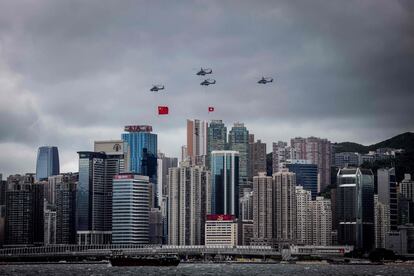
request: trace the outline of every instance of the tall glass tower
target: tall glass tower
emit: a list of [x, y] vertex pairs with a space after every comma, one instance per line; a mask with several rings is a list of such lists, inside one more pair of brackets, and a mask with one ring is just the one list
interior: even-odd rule
[[211, 210], [211, 214], [223, 214], [234, 215], [238, 218], [239, 212], [239, 153], [236, 151], [211, 151], [211, 197], [210, 202]]
[[337, 203], [338, 239], [338, 243], [343, 244], [353, 245], [358, 249], [362, 249], [366, 251], [371, 250], [374, 245], [374, 176], [371, 170], [356, 168], [345, 168], [338, 171], [337, 178]]
[[156, 183], [157, 165], [157, 134], [152, 133], [152, 126], [140, 126], [126, 126], [124, 130], [128, 133], [122, 133], [122, 140], [127, 142], [130, 148], [130, 154], [129, 171], [137, 173], [137, 174], [149, 176], [150, 183]]
[[227, 139], [227, 129], [225, 125], [222, 121], [223, 120], [212, 120], [209, 125], [207, 129], [207, 165], [210, 169], [211, 166], [210, 161], [211, 152], [215, 150], [224, 150], [226, 149]]
[[37, 156], [36, 171], [36, 180], [42, 180], [46, 179], [50, 176], [54, 175], [58, 175], [60, 170], [59, 165], [59, 159], [58, 148], [54, 146], [41, 146], [43, 147], [39, 147]]
[[[244, 188], [252, 188], [248, 181], [248, 176], [249, 160], [248, 156], [249, 146], [249, 132], [243, 123], [235, 123], [229, 133], [228, 145], [228, 149], [234, 151], [238, 151], [240, 157], [239, 171], [240, 169], [239, 175], [239, 179], [240, 191], [242, 192]], [[240, 193], [241, 198], [242, 194]]]

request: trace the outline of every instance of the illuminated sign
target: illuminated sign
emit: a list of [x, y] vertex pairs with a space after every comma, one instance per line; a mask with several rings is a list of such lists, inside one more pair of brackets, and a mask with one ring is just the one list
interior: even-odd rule
[[120, 175], [116, 175], [115, 174], [114, 179], [134, 179], [134, 175], [132, 174], [122, 174]]
[[235, 216], [234, 215], [220, 214], [213, 214], [211, 215], [207, 215], [207, 220], [214, 221], [231, 221], [235, 220]]
[[146, 125], [131, 125], [129, 126], [125, 126], [124, 130], [128, 132], [152, 132], [152, 126]]

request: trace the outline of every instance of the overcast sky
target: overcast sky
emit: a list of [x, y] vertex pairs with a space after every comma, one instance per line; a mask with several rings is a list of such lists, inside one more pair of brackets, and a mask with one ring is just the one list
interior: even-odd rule
[[[387, 0], [217, 1], [116, 1], [90, 0], [86, 1], [0, 0], [0, 170], [3, 174], [34, 172], [37, 147], [44, 145], [57, 145], [60, 151], [61, 171], [78, 171], [77, 150], [93, 150], [93, 140], [119, 139], [125, 124], [150, 124], [158, 135], [159, 149], [171, 156], [179, 156], [180, 146], [186, 143], [185, 129], [186, 119], [223, 119], [229, 127], [236, 121], [243, 122], [256, 137], [268, 143], [268, 153], [272, 142], [298, 136], [320, 136], [335, 141], [351, 141], [367, 144], [375, 143], [403, 132], [414, 131], [414, 1]], [[211, 67], [216, 84], [208, 87], [199, 86], [202, 79], [194, 74], [202, 66]], [[170, 116], [157, 116], [157, 105], [169, 105]], [[272, 84], [260, 85], [256, 83], [262, 75], [276, 78]], [[153, 84], [164, 84], [167, 89], [157, 94], [149, 91]], [[208, 114], [208, 106], [215, 106], [215, 112]]]

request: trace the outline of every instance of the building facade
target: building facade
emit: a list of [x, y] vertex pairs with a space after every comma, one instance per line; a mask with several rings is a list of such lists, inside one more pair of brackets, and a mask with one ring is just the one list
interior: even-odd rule
[[149, 183], [149, 177], [131, 173], [122, 173], [114, 177], [113, 185], [112, 220], [112, 243], [117, 244], [149, 244], [149, 195], [148, 191]]
[[211, 207], [210, 214], [220, 214], [235, 215], [237, 219], [239, 212], [239, 159], [239, 153], [236, 151], [212, 151], [211, 156], [211, 196], [209, 206]]
[[296, 183], [301, 186], [306, 190], [311, 192], [312, 199], [315, 199], [318, 193], [318, 168], [316, 164], [311, 164], [310, 161], [304, 160], [292, 159], [288, 159], [284, 165], [289, 171], [296, 174]]
[[210, 160], [211, 158], [211, 152], [214, 151], [219, 151], [226, 150], [227, 140], [227, 129], [225, 125], [222, 121], [223, 120], [212, 120], [208, 126], [207, 131], [207, 164], [208, 168], [211, 168]]
[[332, 222], [331, 201], [322, 197], [317, 196], [316, 199], [310, 202], [310, 206], [312, 211], [312, 244], [316, 246], [332, 246]]
[[296, 187], [296, 177], [295, 173], [290, 172], [286, 169], [283, 169], [273, 175], [274, 187], [274, 206], [275, 240], [279, 245], [288, 243], [290, 244], [296, 242], [296, 193], [295, 195]]
[[274, 196], [273, 181], [272, 177], [268, 176], [264, 173], [259, 173], [259, 175], [253, 177], [253, 239], [255, 243], [266, 244], [271, 245], [273, 240], [274, 234]]
[[50, 176], [54, 175], [58, 175], [60, 170], [58, 148], [53, 146], [42, 146], [44, 147], [39, 147], [37, 155], [36, 170], [36, 180], [45, 180]]
[[235, 216], [231, 215], [207, 215], [207, 219], [205, 223], [205, 246], [228, 246], [233, 247], [238, 245], [238, 224]]
[[249, 159], [249, 132], [243, 123], [235, 123], [232, 128], [229, 132], [228, 139], [228, 149], [232, 151], [237, 151], [239, 154], [239, 184], [240, 192], [239, 197], [242, 196], [242, 192], [244, 188], [252, 188], [248, 181]]
[[312, 237], [313, 223], [312, 216], [313, 214], [311, 206], [312, 197], [310, 191], [306, 190], [301, 186], [297, 186], [295, 191], [296, 195], [296, 221], [297, 225], [296, 230], [296, 240], [298, 244], [309, 245], [313, 243]]
[[249, 143], [249, 168], [248, 175], [249, 181], [252, 181], [253, 177], [258, 175], [260, 171], [261, 172], [266, 172], [266, 143], [262, 143], [260, 139], [255, 142]]
[[377, 169], [377, 181], [378, 201], [383, 204], [387, 206], [389, 211], [389, 225], [391, 231], [396, 231], [398, 224], [398, 204], [397, 185], [396, 181], [395, 168], [388, 169]]
[[356, 249], [361, 249], [367, 251], [371, 250], [374, 245], [374, 177], [371, 170], [356, 168], [345, 168], [338, 171], [337, 180], [336, 213], [338, 224], [338, 243], [343, 244], [354, 245]]
[[296, 152], [297, 159], [303, 159], [310, 160], [312, 164], [316, 164], [318, 167], [319, 182], [318, 185], [318, 192], [323, 192], [327, 186], [331, 185], [331, 176], [332, 154], [332, 146], [330, 140], [313, 137], [304, 138], [299, 137], [291, 139], [291, 147], [295, 148]]
[[206, 165], [207, 149], [207, 139], [208, 135], [207, 133], [208, 123], [205, 121], [196, 119], [194, 120], [187, 120], [187, 154], [190, 159], [191, 165]]

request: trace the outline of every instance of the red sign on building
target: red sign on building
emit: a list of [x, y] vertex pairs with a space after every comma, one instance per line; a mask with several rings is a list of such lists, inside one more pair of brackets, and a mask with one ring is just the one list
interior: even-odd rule
[[212, 215], [207, 215], [207, 220], [216, 221], [231, 221], [235, 220], [235, 216], [234, 215], [220, 214], [210, 214]]

